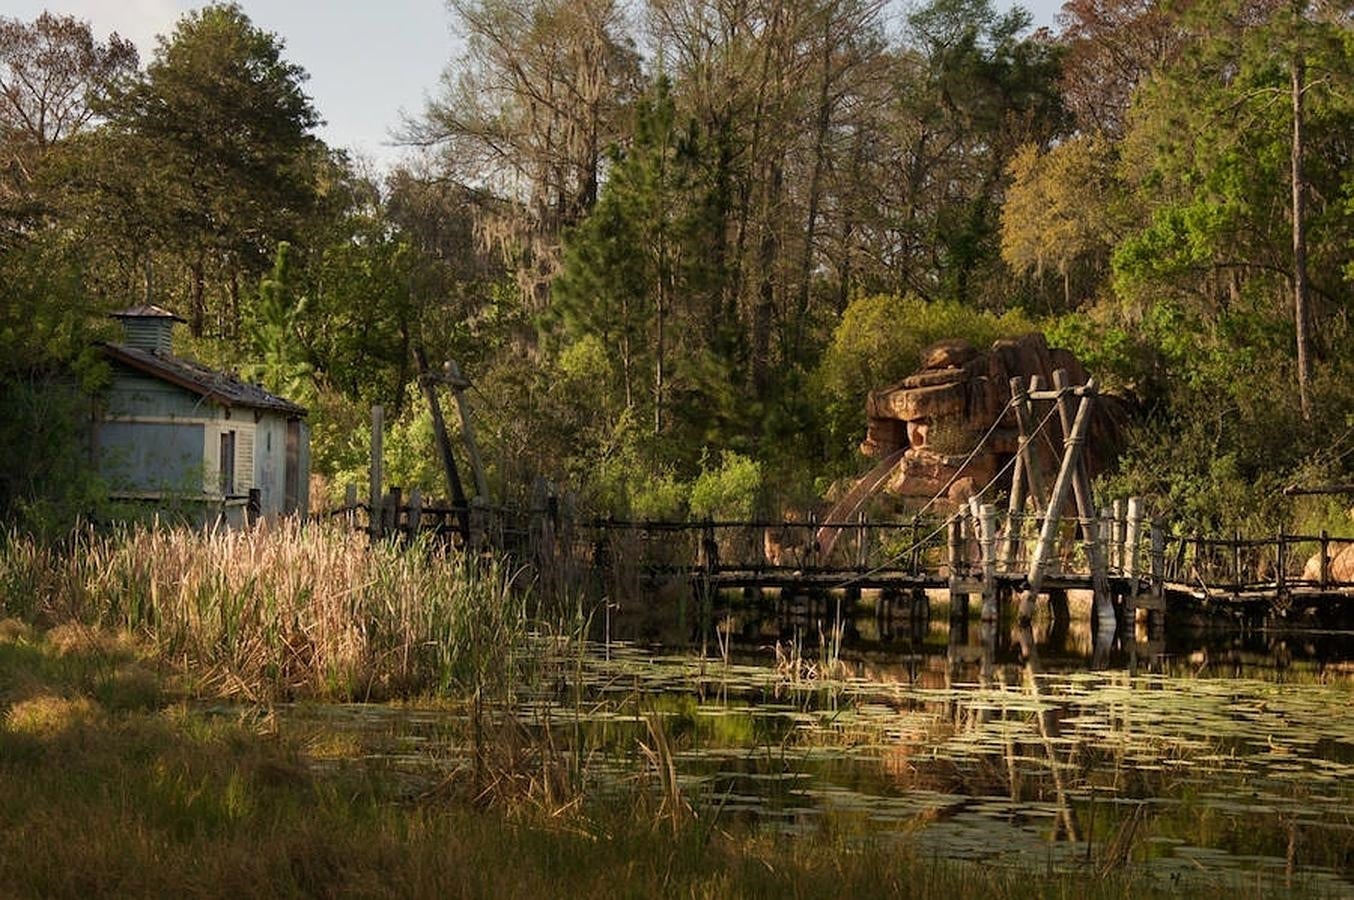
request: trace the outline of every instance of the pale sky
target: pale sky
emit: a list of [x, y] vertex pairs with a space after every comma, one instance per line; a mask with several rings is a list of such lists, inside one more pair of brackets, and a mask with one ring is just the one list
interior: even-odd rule
[[[400, 126], [402, 112], [419, 114], [427, 96], [436, 92], [441, 74], [459, 50], [451, 31], [451, 18], [442, 0], [242, 0], [241, 7], [256, 25], [281, 36], [285, 42], [284, 58], [303, 67], [311, 75], [305, 87], [326, 124], [318, 133], [331, 146], [344, 147], [383, 166], [397, 161], [406, 151], [392, 145], [391, 133]], [[88, 20], [101, 39], [113, 30], [137, 44], [143, 65], [152, 57], [157, 35], [169, 33], [181, 14], [203, 4], [186, 0], [4, 0], [0, 15], [32, 21], [43, 9]], [[1063, 0], [1026, 0], [1023, 4], [1034, 16], [1035, 26], [1050, 25]]]

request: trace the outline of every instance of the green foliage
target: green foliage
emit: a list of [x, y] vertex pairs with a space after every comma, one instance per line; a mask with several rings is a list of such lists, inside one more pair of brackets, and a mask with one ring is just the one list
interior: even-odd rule
[[684, 391], [699, 390], [711, 365], [718, 369], [718, 329], [709, 316], [713, 303], [717, 305], [723, 274], [711, 250], [721, 238], [699, 128], [679, 126], [668, 80], [661, 75], [636, 105], [634, 140], [625, 150], [615, 149], [608, 179], [593, 212], [565, 237], [564, 269], [553, 285], [553, 324], [564, 344], [590, 339], [604, 347], [611, 366], [599, 386], [603, 407], [613, 415], [622, 407], [652, 418], [655, 434], [694, 424], [689, 418], [672, 424], [668, 420], [674, 406], [679, 414], [689, 411], [673, 399]]
[[0, 520], [47, 540], [68, 534], [78, 521], [97, 515], [107, 504], [106, 487], [91, 462], [90, 445], [91, 398], [72, 382], [61, 380], [0, 380], [0, 445], [6, 461], [0, 468]]
[[753, 519], [759, 510], [765, 489], [763, 468], [757, 461], [736, 452], [725, 450], [720, 453], [718, 466], [710, 466], [708, 458], [691, 487], [690, 507], [693, 517], [740, 521]]
[[922, 350], [942, 339], [962, 339], [983, 350], [996, 340], [1037, 330], [1035, 325], [1017, 310], [999, 316], [950, 301], [927, 302], [911, 296], [877, 295], [856, 299], [847, 308], [812, 378], [812, 389], [823, 418], [828, 440], [829, 459], [853, 459], [854, 447], [864, 435], [864, 403], [868, 392], [891, 384], [918, 369]]
[[286, 241], [279, 243], [272, 273], [261, 282], [255, 311], [249, 326], [258, 362], [242, 369], [243, 376], [258, 381], [275, 394], [305, 406], [310, 405], [314, 398], [313, 366], [304, 361], [298, 330], [306, 314], [307, 298], [297, 295], [296, 275], [291, 260], [291, 247]]

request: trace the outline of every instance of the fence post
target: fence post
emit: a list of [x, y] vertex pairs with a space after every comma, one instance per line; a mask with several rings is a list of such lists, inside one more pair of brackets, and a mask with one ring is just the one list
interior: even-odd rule
[[370, 535], [374, 538], [379, 538], [381, 534], [381, 517], [383, 493], [382, 472], [383, 446], [383, 425], [384, 413], [382, 405], [373, 405], [371, 412], [371, 447], [368, 528]]
[[348, 483], [345, 488], [344, 513], [346, 529], [350, 530], [354, 529], [356, 524], [357, 496], [357, 485], [353, 483]]
[[421, 490], [417, 487], [410, 489], [408, 519], [407, 523], [409, 538], [416, 539], [421, 529], [422, 507]]
[[1287, 592], [1286, 581], [1287, 554], [1286, 549], [1285, 538], [1282, 529], [1278, 532], [1276, 555], [1276, 572], [1275, 579], [1277, 595], [1281, 598], [1285, 597]]
[[1242, 540], [1242, 533], [1238, 530], [1234, 530], [1232, 546], [1232, 566], [1236, 590], [1239, 592], [1245, 583], [1242, 572], [1241, 550]]
[[1135, 496], [1128, 499], [1126, 507], [1126, 516], [1124, 558], [1125, 569], [1129, 582], [1125, 605], [1125, 620], [1130, 623], [1135, 622], [1140, 570], [1139, 563], [1143, 513], [1143, 499]]
[[1126, 505], [1122, 499], [1115, 499], [1112, 504], [1112, 527], [1111, 566], [1121, 575], [1125, 573], [1125, 554], [1127, 518]]
[[402, 528], [400, 523], [402, 508], [403, 492], [401, 487], [392, 485], [389, 494], [388, 509], [383, 511], [383, 529], [397, 534]]
[[858, 540], [857, 569], [863, 571], [867, 568], [868, 558], [868, 545], [867, 514], [863, 509], [858, 515]]
[[1320, 545], [1319, 578], [1321, 591], [1325, 591], [1330, 581], [1329, 533], [1326, 529], [1322, 529], [1319, 537]]
[[957, 512], [948, 522], [947, 554], [949, 571], [950, 612], [952, 622], [958, 621], [967, 622], [969, 594], [960, 590], [960, 567], [963, 545], [963, 525], [961, 516]]

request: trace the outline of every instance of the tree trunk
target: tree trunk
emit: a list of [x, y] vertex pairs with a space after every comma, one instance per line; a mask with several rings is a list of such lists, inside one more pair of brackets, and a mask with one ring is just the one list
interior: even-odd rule
[[765, 400], [770, 390], [770, 352], [771, 330], [775, 304], [775, 272], [779, 249], [776, 218], [783, 185], [783, 170], [781, 161], [777, 160], [772, 164], [763, 217], [759, 257], [760, 269], [760, 283], [753, 313], [751, 358], [753, 388], [757, 400]]
[[202, 337], [205, 321], [205, 264], [204, 259], [205, 251], [199, 249], [191, 268], [192, 278], [189, 323], [190, 332], [194, 338]]
[[1307, 272], [1305, 221], [1305, 204], [1306, 186], [1303, 168], [1304, 138], [1303, 98], [1305, 79], [1305, 60], [1300, 46], [1295, 52], [1291, 69], [1293, 131], [1291, 153], [1293, 273], [1294, 307], [1297, 359], [1297, 375], [1301, 410], [1304, 420], [1310, 420], [1311, 414], [1308, 388], [1310, 375], [1310, 336], [1311, 316]]
[[825, 163], [827, 135], [831, 120], [830, 88], [832, 73], [832, 45], [831, 36], [834, 14], [830, 13], [825, 16], [822, 52], [822, 63], [814, 146], [814, 160], [810, 178], [805, 239], [800, 265], [798, 298], [791, 345], [791, 355], [797, 362], [801, 357], [810, 299], [815, 237], [820, 200], [822, 173]]

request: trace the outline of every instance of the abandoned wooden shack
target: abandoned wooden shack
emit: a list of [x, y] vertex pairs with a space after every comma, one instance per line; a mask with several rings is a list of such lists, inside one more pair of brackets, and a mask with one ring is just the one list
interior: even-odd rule
[[137, 501], [190, 523], [238, 526], [259, 517], [274, 518], [294, 513], [305, 515], [308, 508], [309, 446], [305, 408], [238, 378], [172, 354], [172, 327], [183, 319], [156, 305], [141, 305], [111, 314], [123, 324], [123, 341], [100, 345], [112, 369], [111, 385], [103, 396], [94, 429], [95, 459], [114, 500]]

